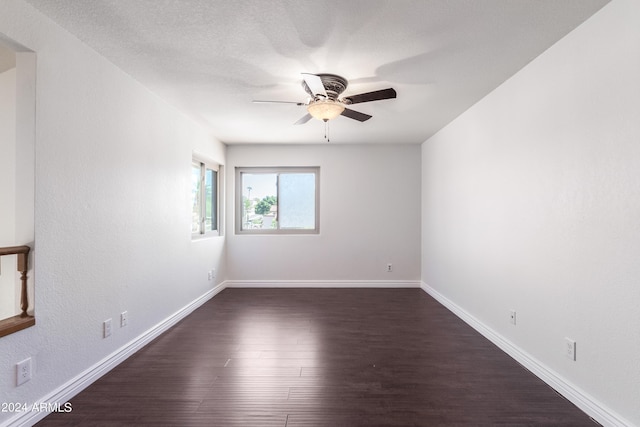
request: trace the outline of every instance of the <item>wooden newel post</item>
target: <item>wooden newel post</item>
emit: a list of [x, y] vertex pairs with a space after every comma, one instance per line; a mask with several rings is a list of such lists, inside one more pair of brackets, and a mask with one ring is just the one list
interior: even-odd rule
[[22, 312], [20, 316], [23, 317], [28, 317], [27, 311], [28, 307], [27, 279], [28, 263], [28, 257], [30, 249], [29, 247], [26, 247], [26, 252], [17, 254], [17, 269], [21, 274], [21, 306]]
[[28, 259], [31, 247], [26, 246], [4, 247], [0, 247], [0, 256], [11, 255], [17, 255], [17, 271], [20, 272], [21, 290], [21, 313], [4, 319], [0, 319], [0, 337], [8, 335], [35, 325], [35, 317], [28, 314], [27, 311], [29, 307], [27, 279], [27, 274], [29, 269], [28, 264]]
[[28, 258], [30, 250], [30, 246], [17, 246], [13, 247], [8, 247], [0, 248], [0, 256], [17, 254], [17, 271], [21, 273], [21, 306], [22, 312], [19, 317], [31, 317], [27, 314], [28, 306], [27, 279], [28, 265]]

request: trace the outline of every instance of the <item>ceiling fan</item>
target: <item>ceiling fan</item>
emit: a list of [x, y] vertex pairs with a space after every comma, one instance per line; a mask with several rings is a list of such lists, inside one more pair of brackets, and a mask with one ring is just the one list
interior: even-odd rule
[[308, 113], [297, 121], [295, 125], [304, 124], [312, 118], [316, 118], [325, 122], [341, 115], [362, 122], [371, 118], [373, 116], [347, 108], [348, 105], [387, 99], [396, 98], [396, 91], [391, 88], [343, 97], [339, 97], [348, 86], [348, 81], [343, 77], [333, 74], [318, 74], [302, 73], [303, 78], [302, 87], [310, 97], [306, 102], [274, 101], [266, 101], [254, 100], [253, 103], [280, 103], [295, 104], [299, 106], [306, 106]]

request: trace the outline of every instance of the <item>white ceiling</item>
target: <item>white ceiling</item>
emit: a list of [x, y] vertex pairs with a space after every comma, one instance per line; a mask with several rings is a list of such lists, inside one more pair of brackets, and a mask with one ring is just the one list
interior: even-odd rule
[[331, 143], [421, 143], [496, 87], [606, 4], [608, 0], [253, 0], [246, 1], [208, 0], [26, 0], [31, 4], [162, 97], [209, 127], [218, 139], [226, 143], [322, 143], [325, 125], [317, 119], [296, 127], [292, 124], [307, 112], [301, 105], [252, 104], [253, 99], [306, 101], [306, 94], [300, 85], [302, 72], [340, 74], [351, 82], [343, 96], [391, 87], [397, 90], [398, 98], [355, 105], [351, 108], [374, 116], [362, 123], [341, 116], [330, 122]]

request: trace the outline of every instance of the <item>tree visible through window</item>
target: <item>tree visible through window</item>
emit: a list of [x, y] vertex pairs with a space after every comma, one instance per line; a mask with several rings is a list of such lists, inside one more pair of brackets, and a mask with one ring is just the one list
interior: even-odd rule
[[236, 196], [237, 204], [236, 233], [271, 234], [305, 234], [318, 233], [319, 229], [319, 168], [312, 167], [284, 168], [236, 168]]

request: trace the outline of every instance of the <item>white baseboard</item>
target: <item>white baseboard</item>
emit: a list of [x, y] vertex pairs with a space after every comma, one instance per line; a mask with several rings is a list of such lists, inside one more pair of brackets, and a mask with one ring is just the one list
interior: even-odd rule
[[421, 281], [399, 280], [229, 280], [224, 283], [227, 288], [420, 288]]
[[[224, 281], [178, 311], [165, 319], [94, 365], [39, 400], [39, 403], [46, 404], [50, 407], [58, 403], [62, 405], [139, 350], [183, 319], [226, 287]], [[31, 426], [46, 417], [51, 412], [47, 411], [31, 411], [19, 413], [0, 425], [4, 427]]]
[[472, 315], [427, 284], [422, 281], [421, 288], [440, 303], [501, 349], [535, 375], [603, 426], [620, 427], [628, 427], [633, 425], [622, 418], [565, 379], [494, 330], [485, 325]]

